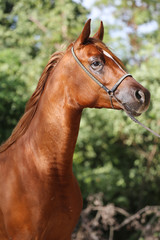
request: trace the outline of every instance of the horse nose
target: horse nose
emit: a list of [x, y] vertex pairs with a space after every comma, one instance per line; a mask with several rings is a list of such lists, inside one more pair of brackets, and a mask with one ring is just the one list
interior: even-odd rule
[[135, 93], [135, 97], [137, 101], [143, 104], [145, 101], [145, 95], [143, 91], [141, 90], [136, 90]]

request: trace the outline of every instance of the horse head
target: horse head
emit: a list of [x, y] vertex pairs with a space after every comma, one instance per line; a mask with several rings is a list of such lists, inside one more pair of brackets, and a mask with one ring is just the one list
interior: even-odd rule
[[[99, 29], [93, 37], [90, 37], [90, 20], [88, 20], [85, 25], [80, 35], [77, 40], [68, 47], [67, 52], [64, 57], [64, 68], [69, 63], [68, 69], [69, 71], [69, 78], [66, 83], [70, 85], [69, 91], [78, 106], [83, 108], [86, 107], [123, 109], [130, 114], [137, 116], [148, 109], [150, 100], [150, 95], [149, 91], [136, 81], [131, 75], [126, 73], [122, 63], [109, 49], [102, 41], [103, 40], [104, 30], [103, 23], [101, 22]], [[73, 51], [71, 55], [71, 47]], [[75, 58], [79, 60], [75, 61]], [[93, 78], [97, 80], [93, 81]]]

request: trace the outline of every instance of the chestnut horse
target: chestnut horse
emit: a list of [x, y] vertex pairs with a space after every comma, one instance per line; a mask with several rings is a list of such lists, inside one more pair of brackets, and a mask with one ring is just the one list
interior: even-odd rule
[[123, 109], [131, 114], [135, 116], [139, 115], [148, 108], [150, 100], [150, 93], [134, 79], [131, 75], [126, 73], [121, 62], [102, 42], [104, 30], [102, 21], [98, 32], [92, 37], [90, 37], [90, 20], [88, 20], [85, 25], [82, 32], [76, 41], [69, 46], [65, 52], [54, 53], [51, 57], [41, 76], [36, 89], [29, 101], [26, 107], [25, 112], [9, 138], [0, 148], [0, 240], [70, 240], [72, 232], [79, 218], [82, 207], [82, 199], [79, 187], [72, 171], [72, 165], [73, 155], [78, 134], [82, 110], [87, 107], [92, 108], [106, 108]]

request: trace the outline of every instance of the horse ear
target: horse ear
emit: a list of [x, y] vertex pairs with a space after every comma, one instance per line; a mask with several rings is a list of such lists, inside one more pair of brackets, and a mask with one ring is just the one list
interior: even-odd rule
[[102, 41], [103, 40], [104, 32], [104, 28], [102, 20], [99, 28], [95, 35], [92, 37], [98, 39]]
[[82, 45], [86, 43], [90, 35], [90, 25], [91, 19], [89, 19], [85, 24], [83, 29], [80, 35], [76, 41], [75, 42], [74, 46], [77, 47], [80, 45]]

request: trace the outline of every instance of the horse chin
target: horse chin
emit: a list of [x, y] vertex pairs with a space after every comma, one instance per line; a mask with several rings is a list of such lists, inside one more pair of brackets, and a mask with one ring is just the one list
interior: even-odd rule
[[135, 110], [135, 109], [130, 107], [125, 104], [123, 104], [123, 108], [125, 112], [129, 115], [136, 117], [140, 116], [142, 113], [143, 112], [139, 112]]
[[143, 113], [138, 113], [134, 111], [131, 111], [127, 113], [129, 113], [129, 114], [135, 117], [137, 117], [141, 115]]

